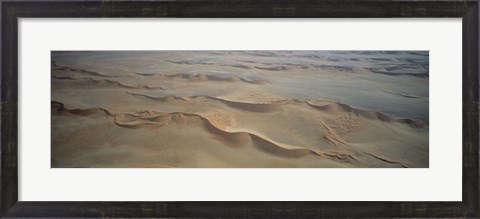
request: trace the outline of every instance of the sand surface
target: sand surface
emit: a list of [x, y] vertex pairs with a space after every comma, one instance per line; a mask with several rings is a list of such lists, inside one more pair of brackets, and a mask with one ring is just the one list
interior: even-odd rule
[[412, 51], [146, 51], [98, 51], [94, 52], [52, 52], [51, 80], [52, 146], [52, 167], [140, 167], [233, 168], [254, 167], [264, 168], [357, 167], [428, 167], [429, 144], [428, 99], [429, 66], [428, 52]]

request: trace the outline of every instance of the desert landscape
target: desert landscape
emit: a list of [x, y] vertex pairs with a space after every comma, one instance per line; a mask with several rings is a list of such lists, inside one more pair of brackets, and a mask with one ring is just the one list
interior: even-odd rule
[[429, 168], [429, 51], [51, 51], [51, 168]]

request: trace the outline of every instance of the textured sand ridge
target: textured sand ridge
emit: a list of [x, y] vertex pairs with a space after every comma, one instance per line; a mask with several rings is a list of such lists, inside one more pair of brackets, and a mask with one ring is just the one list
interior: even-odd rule
[[52, 52], [52, 99], [51, 103], [52, 121], [52, 167], [185, 167], [189, 168], [298, 167], [428, 167], [428, 52], [414, 51], [177, 51], [139, 52], [134, 51], [116, 52]]

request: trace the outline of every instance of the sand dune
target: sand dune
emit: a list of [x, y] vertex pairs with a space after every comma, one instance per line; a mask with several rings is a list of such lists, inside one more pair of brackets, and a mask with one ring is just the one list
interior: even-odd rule
[[92, 71], [90, 71], [82, 69], [73, 68], [66, 66], [63, 67], [53, 68], [52, 71], [68, 71], [70, 72], [84, 74], [93, 76], [106, 77], [116, 77], [118, 76], [113, 76], [107, 75]]
[[208, 63], [204, 62], [188, 61], [179, 61], [165, 60], [168, 62], [181, 65], [211, 65], [224, 66], [237, 68], [246, 69], [252, 69], [253, 67], [248, 65], [236, 64], [230, 64], [230, 65], [219, 63]]
[[263, 70], [274, 71], [285, 71], [290, 69], [284, 66], [268, 67], [261, 67], [255, 66], [255, 68]]
[[155, 97], [147, 95], [130, 92], [127, 91], [128, 94], [138, 97], [143, 97], [157, 101], [166, 102], [171, 102], [176, 100], [187, 101], [201, 101], [204, 99], [212, 100], [220, 102], [230, 107], [251, 112], [271, 112], [277, 110], [281, 107], [287, 105], [307, 105], [311, 107], [331, 114], [348, 113], [352, 113], [355, 115], [364, 117], [373, 120], [379, 120], [385, 122], [389, 122], [393, 121], [408, 124], [417, 127], [422, 127], [429, 124], [427, 121], [409, 119], [397, 118], [378, 112], [355, 109], [345, 104], [337, 103], [328, 101], [316, 101], [316, 103], [312, 103], [312, 100], [291, 100], [286, 99], [278, 101], [273, 101], [270, 103], [253, 103], [234, 101], [224, 99], [216, 97], [206, 96], [191, 96], [185, 97], [171, 96]]
[[[78, 109], [66, 109], [63, 104], [58, 102], [52, 101], [52, 111], [53, 115], [64, 115], [69, 113], [75, 115], [83, 116], [96, 115], [105, 115], [113, 117], [114, 123], [118, 126], [124, 128], [143, 129], [152, 129], [159, 128], [174, 124], [179, 125], [200, 126], [204, 131], [212, 135], [214, 140], [224, 142], [227, 146], [238, 147], [242, 147], [248, 144], [252, 145], [262, 151], [276, 156], [292, 158], [298, 158], [310, 155], [318, 156], [319, 159], [330, 159], [339, 162], [348, 163], [357, 161], [352, 155], [335, 152], [323, 152], [301, 147], [278, 143], [273, 140], [258, 134], [251, 132], [229, 132], [215, 126], [210, 120], [200, 115], [187, 113], [165, 113], [148, 111], [125, 114], [111, 114], [108, 110], [100, 108]], [[408, 167], [400, 162], [395, 162], [384, 159], [369, 153], [365, 153], [378, 159], [389, 163], [403, 165], [401, 166]]]
[[122, 88], [133, 89], [140, 89], [153, 90], [158, 89], [163, 90], [167, 89], [160, 86], [139, 85], [130, 85], [124, 84], [118, 81], [107, 79], [96, 79], [87, 77], [85, 78], [78, 78], [66, 76], [53, 76], [54, 79], [65, 80], [76, 80], [83, 83], [90, 84], [97, 87], [105, 87], [110, 85]]
[[100, 108], [77, 109], [67, 109], [65, 108], [63, 103], [52, 101], [52, 105], [51, 112], [52, 110], [52, 115], [61, 115], [67, 113], [69, 113], [77, 115], [81, 115], [86, 116], [94, 114], [106, 115], [110, 115], [112, 114], [108, 111], [104, 109]]
[[[295, 51], [202, 51], [196, 52], [142, 52], [118, 53], [98, 52], [52, 53], [52, 167], [147, 167], [151, 168], [184, 167], [353, 167], [428, 167], [428, 116], [428, 85], [428, 77], [424, 52], [331, 51], [327, 52]], [[397, 107], [393, 107], [389, 100], [394, 100]], [[381, 67], [384, 72], [374, 72]]]
[[[63, 115], [67, 112], [74, 115], [89, 116], [93, 114], [111, 116], [115, 125], [123, 128], [136, 129], [157, 129], [168, 126], [173, 124], [179, 126], [195, 126], [212, 137], [212, 140], [220, 142], [227, 146], [236, 148], [245, 147], [249, 145], [264, 153], [268, 153], [272, 156], [291, 158], [300, 158], [309, 155], [318, 157], [318, 159], [327, 159], [342, 163], [358, 163], [355, 157], [347, 152], [329, 151], [316, 150], [300, 146], [277, 142], [270, 137], [254, 129], [243, 129], [243, 131], [227, 131], [226, 127], [230, 126], [217, 118], [194, 113], [178, 112], [137, 111], [129, 113], [114, 114], [107, 109], [99, 108], [75, 109], [66, 109], [62, 103], [52, 101], [52, 111], [53, 115]], [[386, 115], [376, 112], [370, 112], [352, 108], [348, 105], [323, 101], [323, 105], [316, 105], [307, 100], [283, 100], [268, 104], [262, 104], [238, 102], [213, 97], [205, 96], [178, 97], [174, 96], [155, 97], [128, 92], [127, 93], [136, 97], [148, 99], [169, 104], [175, 104], [180, 102], [190, 105], [197, 105], [196, 102], [202, 102], [206, 100], [222, 103], [230, 111], [238, 110], [259, 113], [269, 113], [283, 110], [280, 108], [303, 107], [309, 107], [327, 114], [331, 117], [342, 114], [346, 114], [355, 116], [360, 119], [380, 123], [396, 123], [408, 125], [414, 128], [423, 128], [427, 123], [424, 121], [392, 118]], [[349, 145], [345, 139], [345, 133], [322, 122], [319, 127], [325, 129], [324, 139], [336, 147]], [[391, 164], [398, 165], [404, 167], [409, 167], [409, 164], [405, 164], [399, 161], [391, 161], [378, 155], [367, 152], [361, 152], [363, 156], [368, 155], [375, 159]], [[355, 124], [349, 121], [349, 124]]]
[[117, 81], [105, 79], [101, 79], [97, 80], [95, 79], [89, 78], [87, 79], [95, 83], [96, 83], [97, 86], [102, 86], [101, 83], [103, 83], [115, 85], [123, 88], [134, 89], [148, 89], [146, 90], [156, 89], [165, 90], [165, 88], [161, 87], [153, 87], [146, 85], [140, 85], [142, 86], [134, 85], [129, 85], [123, 84]]
[[167, 75], [164, 77], [173, 78], [178, 78], [187, 79], [191, 81], [204, 81], [202, 82], [209, 81], [215, 81], [234, 82], [238, 82], [238, 81], [255, 84], [264, 84], [268, 82], [264, 80], [255, 80], [244, 78], [238, 77], [234, 77], [227, 75], [219, 76], [221, 75], [203, 74], [175, 74], [173, 75]]

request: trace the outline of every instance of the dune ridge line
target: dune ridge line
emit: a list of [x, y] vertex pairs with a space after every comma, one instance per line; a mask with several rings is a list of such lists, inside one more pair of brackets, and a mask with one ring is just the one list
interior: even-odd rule
[[103, 115], [111, 117], [116, 125], [123, 128], [131, 128], [135, 129], [140, 128], [163, 127], [173, 123], [180, 125], [190, 123], [205, 127], [208, 132], [212, 134], [214, 138], [234, 147], [240, 147], [251, 141], [258, 149], [274, 155], [290, 158], [297, 158], [311, 155], [339, 162], [355, 162], [356, 160], [352, 155], [326, 152], [322, 152], [311, 149], [298, 146], [294, 146], [276, 142], [260, 134], [242, 131], [243, 132], [229, 132], [215, 126], [209, 119], [198, 114], [178, 112], [166, 112], [144, 111], [129, 113], [125, 113], [115, 114], [105, 109], [99, 107], [84, 109], [67, 109], [62, 102], [52, 101], [52, 113], [62, 114], [67, 113], [83, 116], [87, 116], [95, 114], [99, 115]]
[[413, 127], [420, 128], [428, 125], [428, 121], [401, 118], [397, 118], [375, 111], [360, 110], [344, 104], [331, 101], [320, 100], [328, 104], [322, 105], [317, 105], [311, 102], [314, 100], [283, 99], [285, 100], [272, 101], [271, 103], [253, 103], [233, 101], [215, 97], [202, 95], [181, 97], [177, 96], [169, 95], [162, 97], [156, 97], [144, 94], [135, 93], [126, 91], [130, 95], [138, 97], [142, 97], [157, 101], [166, 102], [174, 100], [190, 101], [195, 99], [199, 99], [203, 98], [221, 102], [228, 106], [242, 110], [260, 113], [265, 113], [272, 112], [278, 109], [278, 108], [287, 104], [305, 104], [315, 109], [331, 113], [342, 112], [348, 112], [363, 116], [364, 117], [373, 120], [379, 120], [383, 122], [393, 122], [391, 121], [407, 124]]

